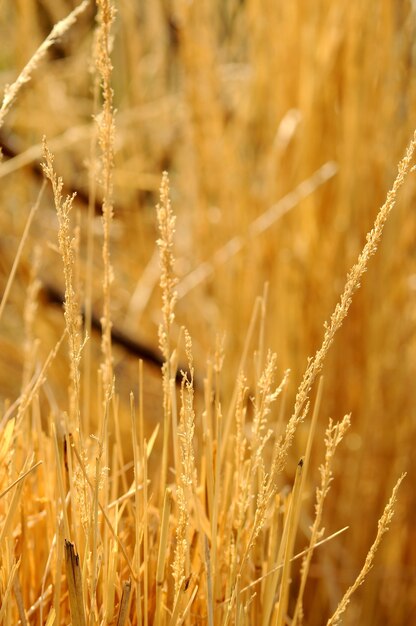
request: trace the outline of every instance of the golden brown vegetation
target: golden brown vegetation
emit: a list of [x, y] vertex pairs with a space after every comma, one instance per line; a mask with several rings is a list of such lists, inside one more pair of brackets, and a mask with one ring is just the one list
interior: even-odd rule
[[412, 393], [416, 362], [415, 307], [414, 126], [416, 17], [412, 2], [274, 2], [270, 0], [175, 2], [3, 0], [0, 11], [3, 36], [0, 51], [4, 97], [0, 111], [1, 175], [0, 355], [0, 624], [235, 625], [408, 624], [415, 610], [414, 469], [411, 464], [416, 418]]

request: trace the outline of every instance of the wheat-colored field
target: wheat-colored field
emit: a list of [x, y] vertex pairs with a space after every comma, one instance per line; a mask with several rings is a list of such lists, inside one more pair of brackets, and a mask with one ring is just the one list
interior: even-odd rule
[[3, 0], [0, 4], [0, 76], [4, 95], [0, 111], [0, 590], [0, 624], [10, 625], [279, 626], [410, 624], [416, 611], [415, 469], [416, 415], [413, 387], [416, 376], [416, 245], [415, 184], [416, 13], [412, 2], [229, 0], [170, 1], [96, 0]]

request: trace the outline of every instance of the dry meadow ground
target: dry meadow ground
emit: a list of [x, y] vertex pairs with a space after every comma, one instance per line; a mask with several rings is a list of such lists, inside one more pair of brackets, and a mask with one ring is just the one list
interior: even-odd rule
[[4, 94], [0, 121], [0, 624], [73, 624], [292, 626], [410, 624], [416, 612], [415, 466], [416, 422], [416, 188], [413, 164], [416, 93], [416, 12], [413, 2], [331, 0], [282, 2], [275, 0], [87, 0], [79, 5], [75, 0], [1, 0], [0, 5], [0, 79]]

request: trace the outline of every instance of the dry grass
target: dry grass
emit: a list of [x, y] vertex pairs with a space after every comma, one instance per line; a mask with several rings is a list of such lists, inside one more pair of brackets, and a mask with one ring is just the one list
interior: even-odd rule
[[258, 2], [138, 3], [104, 0], [94, 2], [4, 0], [0, 17], [7, 45], [0, 48], [4, 98], [0, 111], [1, 175], [0, 347], [0, 624], [233, 625], [408, 624], [415, 609], [412, 443], [416, 433], [412, 384], [415, 374], [414, 255], [415, 219], [410, 210], [415, 193], [413, 124], [415, 15], [411, 3], [375, 2], [355, 6], [341, 0], [315, 4]]

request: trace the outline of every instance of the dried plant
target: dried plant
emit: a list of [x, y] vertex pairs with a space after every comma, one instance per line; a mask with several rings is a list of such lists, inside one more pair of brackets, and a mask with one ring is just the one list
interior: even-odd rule
[[89, 0], [83, 0], [67, 17], [55, 24], [49, 35], [32, 56], [20, 73], [17, 79], [10, 85], [6, 87], [0, 111], [0, 127], [3, 126], [5, 118], [15, 101], [20, 90], [31, 78], [34, 71], [46, 55], [49, 48], [62, 38], [65, 33], [73, 26], [77, 19], [87, 8], [89, 4]]
[[336, 449], [343, 438], [350, 425], [350, 416], [346, 415], [341, 422], [335, 424], [330, 420], [326, 433], [325, 441], [326, 447], [325, 460], [324, 464], [320, 466], [321, 483], [319, 488], [317, 488], [315, 510], [315, 516], [313, 525], [311, 529], [311, 536], [308, 550], [303, 559], [301, 570], [301, 578], [298, 595], [293, 620], [294, 626], [297, 622], [301, 623], [303, 615], [302, 601], [311, 562], [314, 550], [325, 530], [321, 528], [324, 501], [329, 491], [333, 476], [331, 467]]
[[82, 431], [80, 417], [80, 365], [82, 351], [85, 341], [82, 337], [81, 321], [79, 299], [76, 293], [74, 274], [75, 260], [75, 237], [71, 229], [71, 221], [70, 216], [75, 195], [63, 197], [63, 180], [55, 173], [53, 164], [54, 158], [47, 145], [44, 138], [44, 160], [42, 166], [45, 176], [51, 183], [59, 224], [59, 232], [58, 237], [60, 253], [62, 258], [65, 283], [65, 291], [64, 314], [69, 345], [70, 377], [71, 382], [70, 391], [70, 425], [76, 424], [81, 437]]
[[103, 294], [104, 300], [102, 322], [102, 349], [104, 360], [102, 369], [104, 390], [106, 401], [112, 393], [113, 379], [113, 363], [111, 341], [111, 317], [110, 313], [111, 285], [113, 281], [113, 271], [110, 258], [110, 230], [114, 212], [113, 201], [114, 138], [115, 130], [115, 113], [113, 103], [113, 90], [111, 84], [113, 66], [111, 60], [111, 29], [115, 16], [115, 8], [110, 0], [97, 0], [98, 16], [98, 31], [96, 43], [95, 59], [98, 75], [100, 76], [103, 105], [101, 114], [97, 117], [98, 129], [98, 141], [101, 151], [101, 181], [103, 196], [102, 213], [103, 235], [103, 246], [102, 251], [104, 267], [103, 276]]
[[[160, 257], [160, 284], [162, 292], [162, 312], [163, 320], [159, 327], [159, 344], [164, 360], [162, 368], [164, 421], [163, 430], [162, 473], [162, 477], [166, 476], [168, 460], [168, 452], [170, 425], [172, 418], [172, 398], [171, 394], [172, 382], [175, 376], [175, 369], [172, 365], [172, 325], [174, 321], [174, 310], [177, 297], [175, 292], [176, 278], [174, 272], [173, 241], [175, 229], [175, 217], [173, 213], [169, 196], [169, 175], [165, 172], [162, 177], [162, 181], [160, 189], [160, 202], [156, 208], [160, 237], [157, 241]], [[159, 496], [163, 498], [163, 490]], [[165, 480], [162, 478], [161, 486]]]
[[[0, 440], [0, 624], [191, 626], [286, 626], [355, 623], [358, 609], [362, 623], [387, 622], [400, 626], [411, 603], [412, 582], [378, 574], [376, 561], [403, 563], [413, 527], [405, 509], [389, 536], [389, 554], [374, 558], [392, 521], [412, 436], [409, 379], [396, 373], [397, 353], [414, 372], [413, 216], [384, 227], [402, 192], [403, 206], [412, 204], [415, 132], [387, 196], [383, 183], [410, 129], [403, 113], [410, 104], [415, 80], [410, 70], [415, 29], [407, 11], [390, 0], [370, 11], [324, 0], [320, 11], [267, 1], [261, 13], [256, 3], [148, 3], [145, 9], [129, 2], [83, 1], [63, 20], [64, 3], [26, 1], [25, 12], [4, 8], [2, 27], [13, 24], [21, 49], [1, 52], [2, 68], [13, 58], [20, 69], [27, 50], [44, 41], [6, 92], [0, 110], [0, 140], [6, 161], [2, 167], [0, 350], [2, 356]], [[398, 480], [378, 522], [378, 530], [360, 572], [359, 559], [368, 550], [371, 522], [392, 476], [386, 476], [377, 488], [367, 469], [381, 461]], [[350, 415], [324, 429], [321, 420], [351, 398], [355, 428], [350, 433]], [[42, 172], [52, 188], [54, 213], [37, 179], [40, 138], [44, 134]], [[370, 516], [365, 528], [353, 506], [358, 475]], [[385, 234], [390, 239], [373, 264], [378, 277], [354, 297]], [[360, 253], [359, 236], [368, 229], [367, 214], [385, 198]], [[404, 415], [407, 406], [410, 418], [372, 430], [372, 419]], [[399, 339], [387, 346], [381, 367], [377, 345], [390, 341], [385, 330], [393, 326]], [[337, 292], [341, 294], [320, 338], [319, 325]], [[342, 562], [334, 556], [333, 546], [343, 542], [348, 546]], [[378, 98], [383, 122], [368, 117]], [[323, 532], [324, 504], [335, 531]], [[335, 475], [341, 495], [335, 508], [331, 485]], [[358, 571], [356, 579], [344, 593], [340, 581]], [[367, 56], [361, 53], [380, 40], [387, 43]], [[313, 386], [325, 366], [326, 388]], [[400, 251], [401, 279], [390, 250]], [[403, 483], [403, 502], [411, 502], [411, 489]], [[377, 65], [388, 70], [391, 83], [383, 81]], [[400, 310], [401, 324], [392, 323], [394, 310]], [[158, 277], [162, 306], [155, 304]], [[352, 264], [343, 287], [345, 262]], [[365, 581], [361, 598], [351, 596]]]
[[390, 524], [394, 514], [394, 508], [397, 498], [397, 492], [405, 476], [404, 473], [398, 480], [393, 489], [392, 494], [378, 522], [378, 529], [375, 540], [369, 550], [362, 568], [355, 581], [348, 589], [339, 603], [335, 612], [326, 624], [329, 626], [333, 626], [340, 623], [343, 615], [350, 601], [352, 595], [364, 581], [372, 567], [375, 555], [379, 547], [382, 537], [389, 529]]

